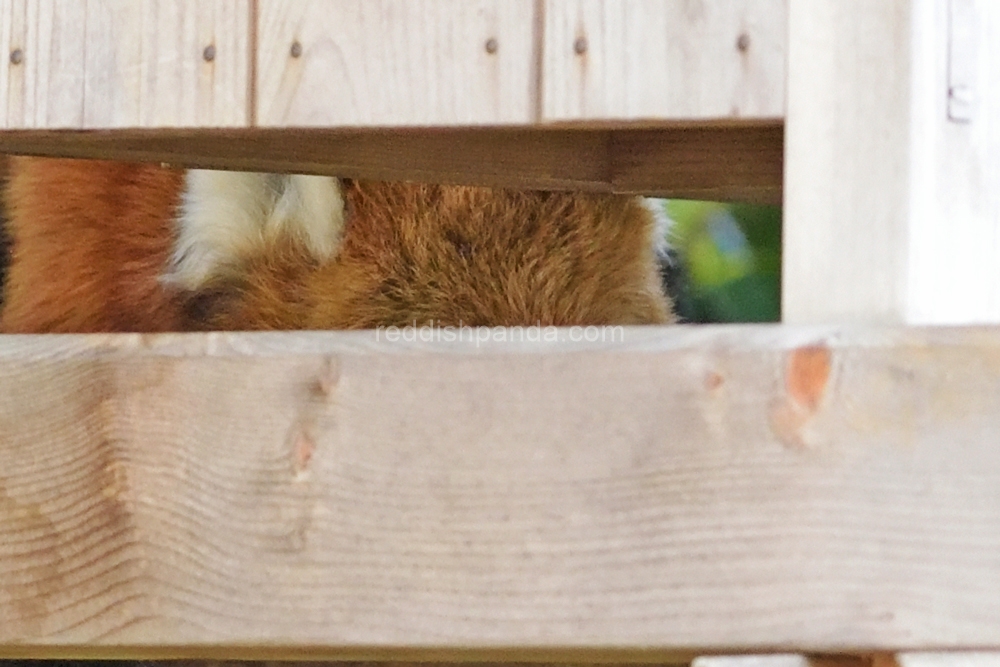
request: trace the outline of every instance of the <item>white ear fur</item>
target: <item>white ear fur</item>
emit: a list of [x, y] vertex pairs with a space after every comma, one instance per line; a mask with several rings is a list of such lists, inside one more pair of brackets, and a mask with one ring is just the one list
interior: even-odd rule
[[316, 259], [323, 261], [334, 256], [339, 247], [344, 227], [344, 203], [340, 181], [333, 177], [202, 170], [188, 170], [177, 223], [178, 228], [172, 264], [165, 279], [191, 291], [203, 285], [220, 267], [237, 263], [249, 255], [264, 251], [268, 245], [285, 236], [295, 236]]

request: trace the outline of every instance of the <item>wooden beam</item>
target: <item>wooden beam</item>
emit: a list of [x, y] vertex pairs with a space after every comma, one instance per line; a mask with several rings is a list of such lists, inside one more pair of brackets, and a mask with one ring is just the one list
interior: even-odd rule
[[528, 188], [640, 193], [660, 196], [776, 203], [780, 201], [784, 133], [780, 124], [745, 124], [707, 125], [669, 124], [656, 129], [643, 128], [531, 129], [504, 128], [323, 130], [315, 129], [230, 130], [224, 131], [178, 130], [91, 132], [0, 132], [0, 152], [23, 154], [166, 162], [176, 165], [263, 171], [319, 173], [356, 178], [423, 181]]
[[776, 120], [784, 117], [787, 26], [787, 0], [705, 0], [695, 3], [654, 0], [545, 0], [541, 117], [544, 121], [747, 118]]
[[[1000, 25], [1000, 5], [990, 0], [937, 0], [873, 3], [862, 0], [791, 0], [790, 25], [784, 228], [783, 315], [786, 322], [856, 321], [925, 324], [1000, 323]], [[952, 115], [956, 90], [968, 101], [958, 118]]]
[[387, 332], [124, 336], [9, 336], [0, 344], [0, 654], [24, 656], [221, 654], [399, 659], [549, 659], [642, 657], [648, 660], [728, 651], [813, 652], [1000, 647], [1000, 454], [999, 449], [1000, 329], [838, 329], [747, 326], [630, 328], [588, 334], [599, 340], [551, 342], [497, 339], [517, 332], [469, 330], [465, 342], [387, 341]]

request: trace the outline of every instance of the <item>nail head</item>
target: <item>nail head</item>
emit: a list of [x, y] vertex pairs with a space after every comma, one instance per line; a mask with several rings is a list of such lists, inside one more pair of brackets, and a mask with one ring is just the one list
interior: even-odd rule
[[498, 41], [494, 38], [490, 38], [486, 41], [485, 46], [486, 52], [490, 54], [495, 54], [498, 50]]
[[215, 60], [216, 54], [216, 50], [214, 45], [207, 45], [203, 51], [203, 59], [207, 62], [211, 62]]
[[741, 52], [745, 52], [749, 49], [750, 43], [750, 36], [746, 33], [741, 33], [738, 38], [736, 43], [737, 49]]
[[291, 58], [297, 58], [301, 57], [302, 53], [302, 46], [300, 42], [296, 41], [291, 45], [290, 52]]
[[14, 49], [10, 54], [10, 62], [15, 65], [22, 64], [24, 55], [22, 49]]
[[578, 37], [574, 43], [574, 50], [576, 54], [581, 55], [587, 52], [588, 46], [587, 39], [584, 37]]

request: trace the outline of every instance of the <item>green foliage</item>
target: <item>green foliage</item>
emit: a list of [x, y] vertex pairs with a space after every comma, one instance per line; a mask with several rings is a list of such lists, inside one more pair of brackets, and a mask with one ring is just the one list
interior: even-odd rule
[[676, 300], [679, 313], [683, 320], [693, 322], [767, 322], [780, 320], [781, 211], [780, 207], [679, 200], [668, 200], [665, 204], [668, 216], [675, 222], [670, 240], [676, 250], [685, 279], [682, 292]]

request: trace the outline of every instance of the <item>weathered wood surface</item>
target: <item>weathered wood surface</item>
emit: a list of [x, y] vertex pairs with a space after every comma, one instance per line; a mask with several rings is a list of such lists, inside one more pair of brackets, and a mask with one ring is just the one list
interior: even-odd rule
[[[0, 53], [4, 59], [0, 72], [0, 129], [32, 128], [217, 127], [245, 126], [249, 122], [250, 52], [250, 0], [241, 0], [21, 0], [0, 0]], [[211, 47], [211, 60], [205, 58], [205, 49]]]
[[259, 76], [257, 122], [265, 127], [470, 125], [527, 124], [535, 119], [537, 72], [534, 0], [337, 0], [259, 0], [257, 68]]
[[181, 166], [284, 172], [320, 173], [346, 177], [388, 180], [402, 180], [543, 189], [573, 189], [703, 199], [748, 201], [775, 204], [781, 201], [783, 130], [778, 123], [743, 127], [720, 125], [705, 127], [678, 126], [649, 129], [590, 130], [501, 128], [401, 129], [379, 131], [299, 129], [226, 130], [207, 133], [190, 130], [107, 132], [0, 132], [0, 152], [41, 155], [165, 162]]
[[[532, 0], [245, 0], [94, 0], [90, 2], [1, 0], [0, 50], [9, 61], [0, 70], [0, 129], [251, 126], [283, 127], [528, 125], [547, 121], [714, 120], [735, 118], [773, 121], [783, 118], [787, 0], [679, 2], [675, 0], [567, 0], [561, 3]], [[578, 37], [586, 39], [586, 50], [577, 53]]]
[[[712, 0], [692, 6], [672, 0], [628, 0], [620, 6], [593, 2], [544, 3], [533, 0], [337, 0], [292, 1], [96, 0], [92, 2], [0, 0], [0, 113], [0, 151], [109, 158], [138, 153], [151, 160], [296, 171], [528, 187], [564, 187], [775, 203], [780, 200], [780, 128], [783, 108], [785, 0], [734, 3]], [[414, 144], [396, 133], [405, 128], [481, 129], [496, 136], [446, 146], [455, 154], [442, 158], [442, 137]], [[585, 57], [588, 75], [581, 80], [567, 29], [582, 11], [591, 45]], [[340, 146], [300, 133], [305, 127], [333, 133], [350, 127], [369, 135]], [[570, 135], [506, 134], [502, 128], [528, 130], [569, 123], [592, 133]], [[110, 130], [109, 135], [17, 134], [22, 130]], [[218, 134], [220, 126], [258, 132], [231, 142]], [[572, 148], [563, 141], [569, 135], [580, 143]], [[154, 128], [151, 134], [134, 134], [138, 128]], [[762, 124], [768, 133], [760, 146]]]
[[[928, 0], [924, 2], [871, 3], [864, 0], [826, 0], [790, 3], [790, 26], [784, 227], [783, 318], [791, 323], [845, 321], [924, 324], [1000, 323], [1000, 4], [990, 0]], [[969, 101], [964, 119], [949, 118], [950, 90], [957, 76]]]
[[542, 659], [638, 650], [649, 659], [722, 650], [849, 651], [1000, 646], [1000, 410], [1000, 329], [844, 330], [771, 326], [625, 329], [620, 343], [375, 343], [373, 332], [171, 336], [5, 337], [0, 346], [0, 652], [43, 656], [78, 651], [142, 654], [263, 649], [274, 657], [307, 646], [310, 657], [460, 657]]
[[690, 667], [872, 667], [872, 659], [867, 656], [829, 655], [820, 656], [789, 653], [783, 654], [764, 654], [757, 654], [709, 655], [696, 657], [691, 663]]
[[936, 652], [923, 652], [901, 653], [894, 656], [894, 662], [899, 667], [1000, 667], [1000, 652], [970, 651]]
[[703, 119], [724, 118], [784, 118], [785, 95], [785, 60], [788, 0], [712, 0], [697, 2], [650, 0], [544, 0], [544, 46], [542, 118], [547, 121], [608, 119], [629, 120], [651, 118]]

